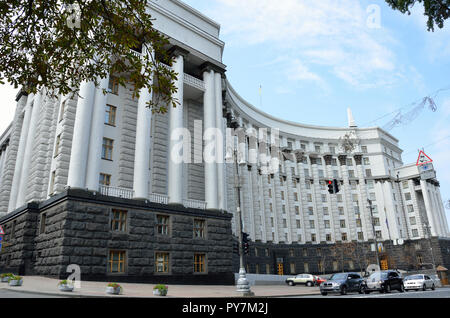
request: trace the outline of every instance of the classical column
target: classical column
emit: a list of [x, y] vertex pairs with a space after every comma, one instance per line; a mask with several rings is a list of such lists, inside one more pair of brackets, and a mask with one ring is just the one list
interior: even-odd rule
[[109, 80], [109, 75], [99, 81], [99, 86], [95, 90], [95, 94], [92, 117], [91, 130], [88, 154], [88, 160], [86, 178], [86, 188], [93, 191], [98, 191], [99, 187], [99, 178], [101, 162], [102, 147], [104, 134], [105, 116], [105, 109], [107, 100], [107, 96], [102, 92], [108, 88]]
[[95, 84], [92, 82], [88, 82], [84, 81], [80, 86], [75, 118], [72, 144], [68, 177], [67, 186], [72, 188], [85, 189], [86, 185], [86, 175], [91, 126], [92, 114], [92, 110], [95, 97]]
[[437, 234], [435, 220], [433, 215], [434, 211], [433, 212], [430, 197], [428, 191], [428, 186], [426, 181], [424, 180], [420, 180], [421, 187], [425, 206], [426, 210], [426, 213], [428, 221], [430, 228], [431, 226], [430, 231], [431, 232], [426, 235], [431, 234], [432, 236], [436, 236]]
[[225, 172], [224, 173], [225, 166], [224, 161], [224, 143], [225, 137], [223, 117], [222, 85], [222, 74], [217, 72], [214, 74], [215, 78], [215, 95], [216, 117], [216, 126], [220, 133], [220, 138], [217, 142], [218, 152], [217, 172], [218, 186], [217, 190], [218, 194], [218, 208], [221, 210], [225, 210], [225, 182], [224, 178]]
[[[203, 74], [203, 78], [205, 86], [204, 101], [204, 138], [206, 143], [211, 143], [211, 138], [214, 138], [213, 133], [214, 129], [216, 129], [216, 116], [215, 93], [215, 78], [214, 71], [207, 67]], [[204, 163], [205, 175], [205, 200], [207, 209], [212, 210], [216, 210], [219, 208], [218, 203], [218, 196], [217, 167], [216, 160], [212, 160], [207, 152], [207, 147], [205, 147], [205, 159]]]
[[41, 106], [42, 96], [42, 92], [40, 92], [35, 95], [33, 102], [33, 105], [31, 113], [30, 123], [28, 129], [23, 160], [19, 186], [17, 198], [16, 203], [16, 209], [20, 206], [25, 203], [25, 198], [28, 187], [28, 183], [29, 169], [31, 161], [34, 144], [34, 137], [36, 132], [36, 128], [39, 117]]
[[[177, 73], [177, 79], [174, 84], [178, 91], [173, 96], [179, 104], [175, 107], [169, 106], [169, 147], [168, 178], [168, 204], [183, 204], [183, 165], [184, 152], [188, 150], [184, 148], [184, 139], [180, 141], [180, 137], [183, 138], [183, 133], [179, 130], [183, 128], [183, 104], [184, 92], [183, 88], [184, 80], [184, 57], [188, 54], [178, 48], [172, 52], [176, 55], [173, 67], [174, 72]], [[179, 148], [180, 142], [183, 146], [183, 150]]]
[[27, 138], [31, 116], [32, 108], [32, 103], [34, 98], [34, 94], [32, 93], [27, 96], [27, 104], [25, 105], [23, 118], [21, 131], [19, 144], [17, 154], [16, 161], [10, 195], [8, 211], [13, 211], [16, 207], [17, 196], [19, 191], [19, 186], [21, 178], [22, 166]]
[[138, 104], [136, 130], [134, 172], [133, 185], [134, 195], [134, 199], [147, 199], [149, 195], [150, 165], [151, 130], [151, 126], [152, 110], [148, 107], [147, 103], [152, 100], [153, 96], [151, 92], [146, 88], [141, 88]]

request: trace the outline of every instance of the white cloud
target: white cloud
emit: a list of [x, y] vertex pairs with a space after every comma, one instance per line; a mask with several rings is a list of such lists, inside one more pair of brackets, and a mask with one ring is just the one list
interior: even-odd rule
[[[222, 33], [226, 39], [228, 45], [243, 47], [261, 44], [268, 44], [283, 51], [283, 55], [287, 54], [292, 62], [291, 69], [299, 69], [299, 75], [290, 78], [319, 82], [320, 76], [313, 69], [321, 67], [338, 78], [355, 87], [365, 87], [392, 85], [401, 76], [396, 66], [396, 56], [388, 44], [395, 43], [387, 29], [372, 29], [367, 26], [368, 15], [366, 8], [361, 6], [360, 2], [355, 0], [306, 0], [302, 1], [292, 0], [275, 1], [271, 0], [217, 0], [217, 6], [209, 13], [222, 24]], [[303, 61], [299, 67], [299, 60]]]

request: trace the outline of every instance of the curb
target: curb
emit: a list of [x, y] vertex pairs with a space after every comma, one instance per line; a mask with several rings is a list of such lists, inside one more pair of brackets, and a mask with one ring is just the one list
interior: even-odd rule
[[[67, 298], [140, 298], [144, 299], [149, 298], [156, 298], [160, 299], [160, 297], [142, 296], [137, 296], [115, 295], [93, 295], [79, 294], [67, 293], [47, 292], [43, 292], [24, 290], [20, 290], [16, 288], [0, 288], [0, 290], [5, 290], [18, 293], [22, 293], [36, 295], [40, 295], [57, 296]], [[245, 297], [249, 299], [256, 298], [279, 298], [298, 297], [305, 296], [320, 295], [320, 293], [305, 293], [301, 294], [278, 295], [262, 296], [257, 296]], [[215, 298], [219, 299], [224, 298], [242, 298], [242, 296], [235, 296], [213, 297], [199, 297], [177, 296], [167, 296], [166, 299], [171, 298], [184, 298], [188, 299], [203, 298], [209, 298], [213, 299]]]

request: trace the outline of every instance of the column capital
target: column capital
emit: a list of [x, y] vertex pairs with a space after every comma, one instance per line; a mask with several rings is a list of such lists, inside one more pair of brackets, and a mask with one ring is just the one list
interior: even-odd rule
[[187, 57], [190, 53], [189, 51], [179, 46], [175, 45], [168, 50], [168, 52], [171, 57], [176, 56], [182, 56], [183, 58], [187, 58]]
[[200, 68], [202, 72], [210, 72], [211, 70], [222, 75], [224, 75], [226, 71], [225, 69], [211, 62], [207, 61], [200, 66]]

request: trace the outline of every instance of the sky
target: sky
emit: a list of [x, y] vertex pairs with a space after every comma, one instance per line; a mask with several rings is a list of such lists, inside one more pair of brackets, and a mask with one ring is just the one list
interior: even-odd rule
[[[225, 43], [223, 62], [227, 67], [226, 77], [239, 94], [249, 102], [263, 111], [277, 117], [306, 124], [330, 126], [347, 126], [347, 108], [351, 108], [358, 127], [386, 126], [400, 108], [405, 114], [426, 97], [432, 97], [437, 107], [435, 113], [426, 106], [414, 119], [387, 131], [399, 140], [399, 147], [404, 150], [402, 157], [404, 164], [416, 163], [419, 149], [424, 148], [426, 154], [432, 158], [441, 186], [441, 193], [443, 201], [450, 200], [450, 97], [450, 20], [443, 29], [436, 28], [434, 32], [428, 32], [422, 5], [416, 5], [409, 16], [393, 10], [382, 0], [363, 1], [351, 0], [183, 0], [188, 4], [221, 25], [221, 38]], [[4, 130], [12, 120], [15, 106], [14, 98], [17, 91], [6, 85], [0, 87], [0, 106], [2, 110], [0, 118], [0, 133]], [[446, 211], [450, 225], [450, 210]]]

